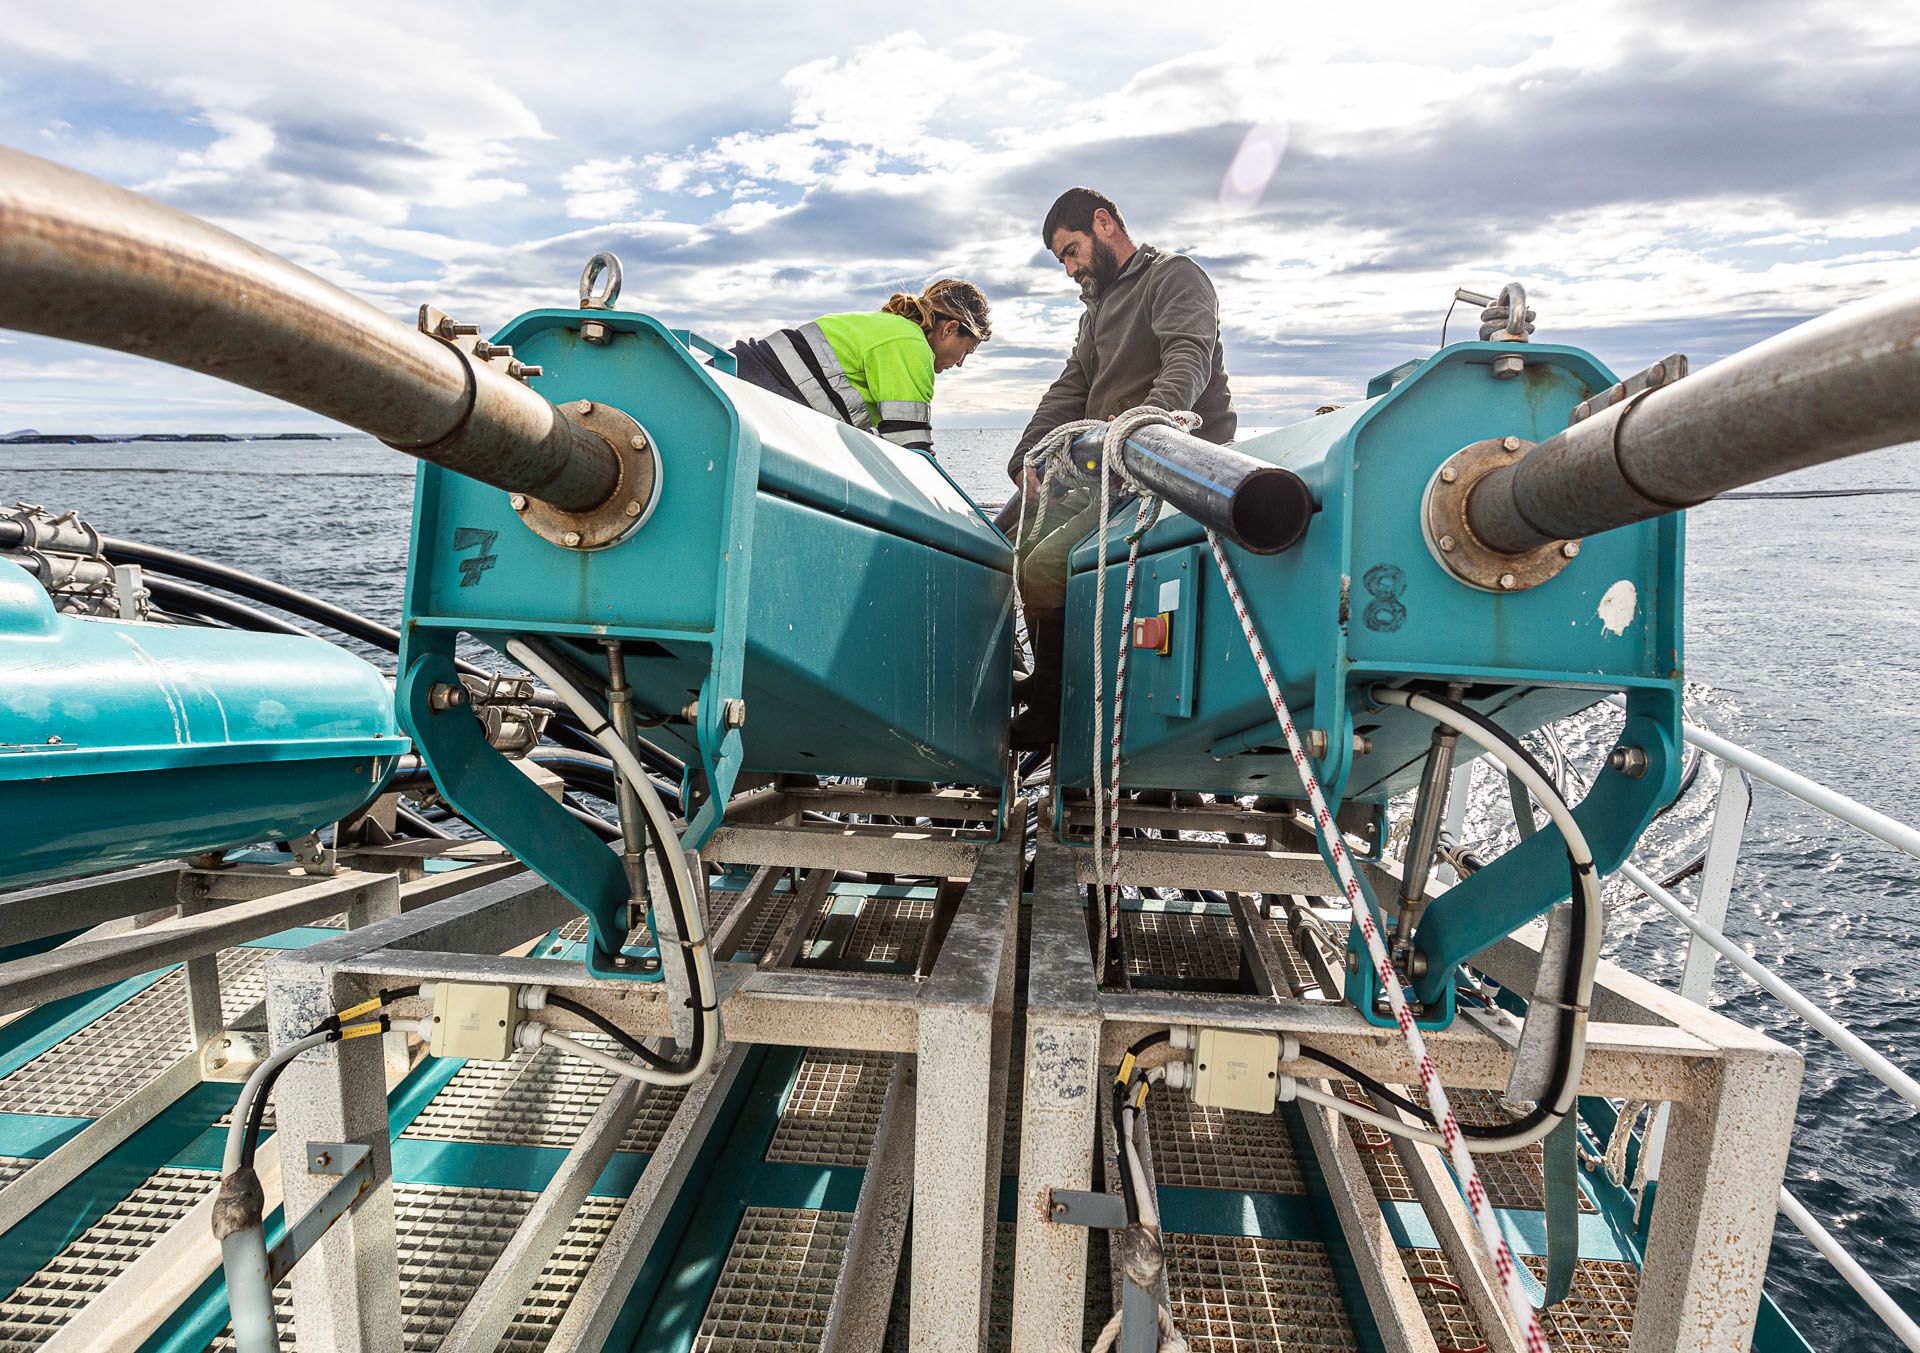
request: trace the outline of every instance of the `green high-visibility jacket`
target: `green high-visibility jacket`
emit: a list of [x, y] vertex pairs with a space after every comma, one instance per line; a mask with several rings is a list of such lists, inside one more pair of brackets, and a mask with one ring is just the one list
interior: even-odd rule
[[795, 329], [782, 330], [766, 339], [784, 371], [811, 407], [912, 449], [932, 451], [931, 406], [934, 384], [933, 352], [923, 331], [916, 322], [884, 311], [826, 315]]

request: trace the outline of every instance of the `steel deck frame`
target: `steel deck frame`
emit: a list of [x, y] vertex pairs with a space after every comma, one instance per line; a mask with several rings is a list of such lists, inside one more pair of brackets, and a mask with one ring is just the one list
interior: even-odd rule
[[[1052, 1191], [1089, 1189], [1107, 1068], [1142, 1034], [1179, 1025], [1291, 1033], [1391, 1085], [1411, 1079], [1398, 1031], [1377, 1028], [1337, 1000], [1289, 998], [1289, 973], [1246, 920], [1248, 896], [1338, 896], [1339, 889], [1316, 854], [1267, 847], [1300, 838], [1290, 815], [1135, 807], [1122, 809], [1122, 826], [1151, 828], [1168, 836], [1127, 840], [1120, 855], [1120, 878], [1129, 886], [1231, 889], [1245, 960], [1259, 996], [1102, 989], [1093, 970], [1086, 899], [1092, 852], [1060, 846], [1042, 831], [1032, 898], [1012, 1346], [1048, 1353], [1079, 1348], [1087, 1231], [1053, 1219]], [[1597, 979], [1581, 1093], [1663, 1102], [1672, 1106], [1662, 1181], [1655, 1200], [1632, 1332], [1635, 1353], [1742, 1353], [1750, 1347], [1797, 1103], [1803, 1061], [1797, 1051], [1605, 962]], [[1420, 1302], [1344, 1127], [1329, 1110], [1299, 1106], [1388, 1349], [1434, 1350]], [[1433, 1147], [1395, 1145], [1491, 1349], [1517, 1349], [1521, 1344], [1444, 1161]], [[1466, 1012], [1451, 1028], [1427, 1033], [1427, 1047], [1448, 1087], [1506, 1089], [1516, 1038], [1505, 1022]], [[1529, 998], [1545, 929], [1538, 922], [1480, 955], [1476, 967]], [[1178, 840], [1181, 830], [1238, 834], [1248, 845]], [[1303, 1058], [1281, 1071], [1318, 1080], [1326, 1070]], [[1366, 866], [1387, 888], [1399, 880], [1379, 866]], [[1323, 987], [1342, 976], [1316, 964]]]

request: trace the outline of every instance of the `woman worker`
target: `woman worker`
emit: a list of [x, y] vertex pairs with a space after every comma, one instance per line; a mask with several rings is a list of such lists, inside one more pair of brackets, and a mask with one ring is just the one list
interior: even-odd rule
[[961, 279], [940, 279], [916, 296], [896, 292], [879, 311], [826, 315], [795, 328], [782, 329], [764, 339], [744, 339], [733, 346], [739, 377], [908, 448], [933, 454], [930, 411], [935, 373], [959, 367], [991, 333], [986, 299], [977, 287]]

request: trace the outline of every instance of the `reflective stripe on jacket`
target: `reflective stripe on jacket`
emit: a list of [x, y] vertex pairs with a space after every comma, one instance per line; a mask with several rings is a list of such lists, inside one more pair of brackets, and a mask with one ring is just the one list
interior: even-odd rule
[[765, 340], [784, 374], [811, 408], [906, 447], [932, 453], [931, 408], [934, 383], [933, 354], [925, 334], [912, 320], [882, 311], [827, 315], [797, 328], [782, 330]]

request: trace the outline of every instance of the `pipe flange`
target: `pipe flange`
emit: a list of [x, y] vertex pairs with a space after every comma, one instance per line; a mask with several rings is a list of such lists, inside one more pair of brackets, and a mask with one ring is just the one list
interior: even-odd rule
[[1524, 591], [1553, 579], [1580, 552], [1577, 540], [1555, 540], [1517, 554], [1497, 552], [1476, 538], [1467, 523], [1466, 505], [1474, 486], [1489, 473], [1522, 460], [1536, 445], [1518, 437], [1491, 438], [1466, 446], [1442, 464], [1430, 480], [1423, 495], [1422, 516], [1426, 544], [1436, 561], [1457, 579], [1477, 589], [1498, 593]]
[[655, 443], [645, 429], [624, 411], [604, 403], [582, 400], [555, 405], [559, 415], [601, 437], [614, 450], [620, 473], [612, 494], [598, 506], [579, 512], [569, 512], [537, 498], [517, 493], [510, 496], [510, 505], [528, 528], [552, 543], [569, 549], [596, 550], [617, 544], [649, 519], [659, 500], [662, 475]]

